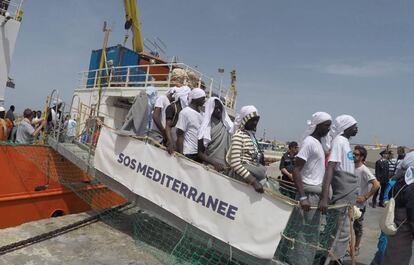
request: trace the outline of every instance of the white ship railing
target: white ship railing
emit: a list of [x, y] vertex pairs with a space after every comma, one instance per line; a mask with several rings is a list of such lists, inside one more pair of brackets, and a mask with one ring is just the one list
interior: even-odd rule
[[6, 12], [10, 19], [21, 21], [23, 14], [22, 8], [23, 0], [0, 0], [0, 15], [2, 16], [6, 16]]
[[213, 80], [213, 78], [203, 74], [197, 70], [181, 63], [170, 63], [166, 64], [139, 65], [129, 66], [111, 67], [87, 71], [81, 72], [79, 82], [78, 89], [105, 89], [109, 88], [114, 89], [135, 88], [151, 86], [158, 87], [171, 87], [171, 73], [173, 69], [178, 68], [194, 73], [198, 82], [197, 87], [204, 88], [209, 98], [210, 97], [215, 96], [221, 99], [226, 106], [234, 106], [234, 99], [230, 97], [228, 86], [221, 85], [222, 82]]

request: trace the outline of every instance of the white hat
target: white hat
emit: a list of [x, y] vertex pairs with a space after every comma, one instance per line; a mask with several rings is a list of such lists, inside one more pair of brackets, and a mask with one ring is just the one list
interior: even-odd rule
[[0, 112], [1, 112], [5, 111], [4, 107], [0, 106]]

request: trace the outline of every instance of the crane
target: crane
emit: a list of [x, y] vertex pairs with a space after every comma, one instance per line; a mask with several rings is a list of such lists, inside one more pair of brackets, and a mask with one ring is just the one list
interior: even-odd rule
[[236, 71], [234, 70], [230, 72], [231, 78], [230, 89], [229, 93], [230, 91], [229, 99], [230, 97], [230, 103], [229, 107], [232, 108], [234, 108], [237, 94], [236, 89], [235, 82], [236, 84]]
[[133, 35], [132, 44], [133, 50], [138, 53], [142, 53], [144, 50], [143, 40], [142, 37], [140, 21], [139, 10], [137, 6], [136, 0], [124, 0], [125, 16], [126, 20], [125, 25], [125, 29], [127, 30], [131, 29]]

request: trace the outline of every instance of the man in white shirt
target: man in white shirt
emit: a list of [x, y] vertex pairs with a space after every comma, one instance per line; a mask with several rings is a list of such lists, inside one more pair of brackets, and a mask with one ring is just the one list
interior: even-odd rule
[[[328, 133], [332, 122], [330, 114], [323, 112], [316, 112], [312, 117], [305, 135], [306, 136], [300, 145], [300, 149], [295, 161], [295, 167], [293, 173], [293, 177], [296, 186], [301, 207], [305, 211], [309, 211], [311, 204], [311, 200], [316, 199], [316, 203], [319, 202], [319, 196], [324, 175], [325, 173], [325, 153], [322, 146], [321, 141]], [[312, 187], [310, 186], [320, 187], [320, 191], [318, 192], [306, 192], [304, 185]], [[308, 194], [315, 195], [315, 198], [310, 198]]]
[[[359, 194], [357, 200], [357, 206], [361, 211], [362, 214], [360, 218], [354, 221], [353, 226], [355, 233], [356, 238], [355, 241], [355, 247], [356, 255], [360, 254], [359, 253], [359, 247], [361, 239], [363, 232], [363, 224], [364, 216], [366, 209], [366, 205], [369, 198], [374, 195], [379, 188], [380, 188], [380, 184], [368, 167], [364, 163], [366, 159], [367, 155], [367, 151], [363, 146], [355, 146], [353, 154], [355, 162], [355, 174], [359, 180]], [[368, 187], [371, 185], [371, 188]]]
[[[358, 133], [357, 121], [351, 115], [340, 115], [335, 120], [330, 133], [332, 137], [331, 150], [323, 186], [322, 196], [319, 204], [319, 208], [323, 213], [327, 212], [329, 192], [331, 184], [333, 193], [331, 203], [350, 203], [355, 205], [358, 193], [358, 181], [355, 175], [355, 165], [352, 150], [350, 146], [349, 139]], [[331, 264], [334, 264], [345, 256], [349, 244], [350, 234], [350, 224], [347, 212], [345, 212], [342, 226], [337, 235], [336, 242], [333, 248], [333, 254], [327, 259], [332, 259]]]
[[166, 108], [170, 105], [174, 98], [174, 94], [177, 88], [178, 87], [171, 87], [167, 92], [165, 95], [161, 95], [157, 97], [154, 107], [153, 114], [153, 119], [154, 123], [152, 125], [152, 131], [151, 136], [161, 143], [165, 143], [167, 139], [166, 134], [165, 128], [166, 124], [166, 116], [165, 112]]
[[68, 119], [65, 125], [66, 130], [66, 134], [65, 141], [69, 143], [71, 143], [74, 141], [76, 134], [76, 130], [77, 122], [72, 117]]
[[189, 158], [198, 162], [201, 160], [198, 157], [198, 129], [200, 128], [202, 121], [202, 116], [200, 113], [200, 108], [204, 105], [206, 95], [203, 89], [198, 88], [194, 88], [189, 94], [190, 105], [186, 107], [180, 112], [176, 126], [177, 130], [177, 151], [183, 154]]
[[296, 157], [293, 173], [293, 177], [297, 191], [296, 197], [300, 204], [300, 208], [295, 207], [290, 218], [288, 227], [293, 230], [284, 232], [295, 235], [295, 241], [285, 244], [281, 242], [278, 247], [282, 247], [287, 244], [289, 247], [277, 250], [277, 253], [284, 253], [284, 257], [277, 257], [278, 259], [292, 265], [310, 265], [314, 263], [316, 249], [307, 245], [318, 245], [319, 239], [318, 229], [321, 222], [321, 213], [315, 209], [311, 210], [311, 206], [317, 207], [322, 189], [322, 184], [325, 172], [325, 153], [321, 142], [323, 137], [329, 132], [332, 118], [328, 113], [322, 112], [317, 112], [312, 115], [312, 119], [308, 123], [308, 127], [304, 134], [305, 138], [301, 143], [299, 152]]

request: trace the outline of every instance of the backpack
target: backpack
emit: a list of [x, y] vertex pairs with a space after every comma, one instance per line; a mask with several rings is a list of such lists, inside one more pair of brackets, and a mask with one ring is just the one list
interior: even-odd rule
[[397, 226], [394, 221], [395, 216], [395, 199], [399, 194], [405, 187], [407, 185], [404, 185], [397, 193], [395, 197], [392, 197], [386, 205], [385, 209], [379, 223], [381, 229], [384, 234], [389, 235], [391, 236], [396, 234], [399, 228], [400, 227], [405, 223], [406, 219], [399, 225], [401, 226]]

